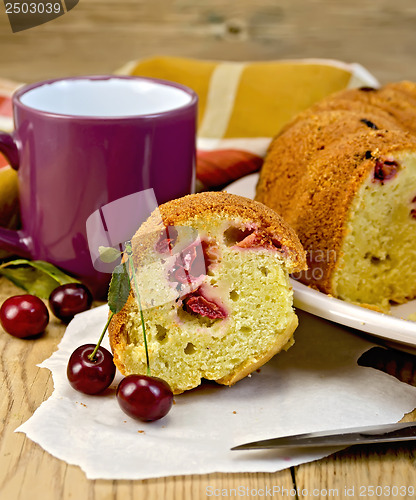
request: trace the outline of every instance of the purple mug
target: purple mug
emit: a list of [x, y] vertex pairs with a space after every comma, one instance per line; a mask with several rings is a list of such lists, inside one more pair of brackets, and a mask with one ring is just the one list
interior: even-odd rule
[[110, 275], [96, 270], [91, 259], [86, 232], [86, 221], [92, 213], [111, 202], [137, 192], [152, 188], [159, 204], [193, 192], [195, 177], [195, 147], [197, 96], [192, 90], [176, 83], [148, 78], [113, 76], [92, 76], [52, 80], [26, 86], [18, 90], [13, 97], [15, 131], [12, 135], [0, 131], [0, 151], [4, 153], [13, 168], [18, 169], [22, 229], [17, 231], [0, 228], [0, 247], [22, 256], [47, 261], [74, 275], [90, 287], [96, 297], [105, 297]]

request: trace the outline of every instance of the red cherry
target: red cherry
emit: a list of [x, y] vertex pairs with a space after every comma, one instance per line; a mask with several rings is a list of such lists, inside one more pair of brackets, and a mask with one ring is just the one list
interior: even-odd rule
[[171, 408], [173, 403], [173, 394], [167, 382], [159, 378], [149, 376], [132, 374], [124, 378], [117, 387], [117, 400], [122, 410], [131, 417], [143, 421], [155, 421], [165, 416]]
[[85, 285], [76, 283], [70, 283], [68, 284], [62, 285], [53, 290], [49, 297], [49, 305], [54, 315], [59, 319], [66, 323], [72, 320], [74, 315], [90, 309], [93, 300], [92, 295], [88, 288]]
[[27, 294], [23, 295], [19, 295], [8, 298], [2, 305], [0, 311], [0, 320], [3, 327], [6, 332], [18, 338], [29, 338], [38, 335], [44, 331], [49, 321], [49, 313], [43, 301], [35, 296]]
[[77, 348], [72, 354], [69, 360], [67, 368], [67, 377], [72, 387], [78, 391], [90, 395], [97, 394], [105, 390], [112, 382], [116, 372], [116, 368], [113, 362], [113, 358], [110, 352], [106, 349], [100, 346], [97, 351], [92, 361], [88, 356], [92, 354], [96, 346], [93, 344], [86, 344]]

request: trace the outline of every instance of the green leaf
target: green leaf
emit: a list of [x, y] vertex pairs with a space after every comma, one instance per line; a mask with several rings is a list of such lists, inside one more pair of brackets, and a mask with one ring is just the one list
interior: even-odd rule
[[117, 260], [121, 256], [121, 252], [113, 247], [109, 247], [99, 246], [98, 250], [100, 256], [100, 260], [105, 263], [111, 263]]
[[30, 294], [35, 295], [41, 298], [47, 299], [54, 288], [58, 286], [57, 282], [52, 278], [39, 270], [29, 267], [11, 267], [9, 268], [0, 269], [0, 273], [19, 287], [23, 289]]
[[42, 261], [31, 261], [24, 259], [18, 259], [4, 263], [0, 267], [0, 274], [2, 275], [29, 293], [37, 296], [41, 298], [47, 299], [52, 291], [59, 285], [76, 282], [79, 283], [79, 281], [63, 272], [52, 264]]
[[112, 277], [109, 288], [108, 297], [108, 304], [111, 311], [116, 314], [121, 311], [121, 310], [127, 301], [130, 291], [130, 281], [126, 263], [122, 263], [115, 267], [113, 272]]
[[80, 281], [71, 276], [68, 275], [55, 266], [47, 262], [38, 260], [36, 261], [27, 261], [29, 266], [30, 265], [44, 272], [57, 281], [61, 285], [72, 283], [80, 283]]

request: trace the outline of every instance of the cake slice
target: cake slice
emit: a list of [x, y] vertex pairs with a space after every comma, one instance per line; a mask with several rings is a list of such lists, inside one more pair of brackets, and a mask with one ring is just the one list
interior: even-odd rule
[[[291, 346], [293, 342], [293, 333], [298, 323], [293, 307], [292, 290], [288, 279], [289, 273], [306, 269], [305, 253], [295, 233], [274, 211], [255, 201], [222, 192], [211, 192], [188, 196], [164, 204], [143, 224], [132, 240], [136, 272], [138, 278], [147, 338], [152, 375], [161, 377], [169, 383], [175, 394], [198, 386], [203, 378], [216, 381], [221, 384], [231, 385], [262, 365], [278, 352]], [[146, 373], [146, 361], [138, 302], [133, 293], [121, 312], [114, 317], [109, 328], [111, 345], [116, 365], [123, 374]]]

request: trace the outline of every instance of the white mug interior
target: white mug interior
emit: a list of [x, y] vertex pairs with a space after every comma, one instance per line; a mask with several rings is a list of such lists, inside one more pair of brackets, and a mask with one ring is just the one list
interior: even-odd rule
[[21, 103], [30, 108], [45, 112], [62, 115], [98, 117], [123, 117], [156, 114], [180, 108], [190, 103], [192, 99], [192, 95], [179, 88], [160, 82], [142, 79], [110, 78], [101, 79], [87, 78], [60, 80], [44, 84], [29, 90], [20, 96]]

